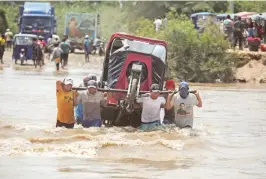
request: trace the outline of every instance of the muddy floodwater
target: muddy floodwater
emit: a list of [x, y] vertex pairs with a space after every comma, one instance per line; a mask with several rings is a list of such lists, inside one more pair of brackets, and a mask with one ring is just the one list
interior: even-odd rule
[[266, 86], [238, 84], [230, 85], [193, 85], [190, 89], [199, 89], [203, 100], [203, 108], [195, 108], [194, 130], [180, 129], [172, 127], [167, 128], [163, 131], [156, 131], [144, 133], [132, 128], [93, 128], [87, 129], [77, 126], [72, 130], [61, 128], [55, 128], [56, 114], [55, 85], [56, 80], [69, 76], [73, 77], [75, 85], [80, 85], [82, 77], [90, 73], [101, 74], [101, 57], [94, 58], [86, 65], [83, 60], [83, 54], [71, 54], [68, 68], [59, 73], [55, 72], [55, 63], [49, 62], [41, 69], [28, 65], [14, 65], [11, 60], [11, 52], [5, 52], [5, 63], [0, 70], [0, 179], [59, 179], [116, 178], [149, 179], [153, 178], [164, 179], [184, 178], [197, 179], [266, 179]]

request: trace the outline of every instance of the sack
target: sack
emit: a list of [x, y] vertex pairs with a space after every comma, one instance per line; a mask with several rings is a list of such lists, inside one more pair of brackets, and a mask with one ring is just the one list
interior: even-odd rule
[[55, 63], [60, 63], [61, 59], [60, 58], [56, 58], [55, 61]]

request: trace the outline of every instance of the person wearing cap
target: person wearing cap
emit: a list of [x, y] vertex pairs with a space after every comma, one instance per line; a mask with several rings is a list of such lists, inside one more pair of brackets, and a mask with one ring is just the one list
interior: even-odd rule
[[57, 118], [56, 127], [60, 127], [73, 128], [75, 123], [74, 114], [74, 107], [76, 104], [76, 99], [77, 93], [74, 91], [72, 91], [73, 81], [71, 78], [67, 77], [62, 81], [57, 81], [56, 84], [56, 89], [57, 109]]
[[[80, 104], [77, 104], [76, 108], [75, 106], [75, 116], [77, 123], [78, 124], [82, 124], [83, 116], [83, 106], [80, 102]], [[81, 86], [79, 87], [87, 87], [88, 85], [88, 81], [93, 80], [97, 81], [97, 79], [96, 75], [92, 74], [89, 74], [89, 75], [83, 78], [83, 83], [79, 85]]]
[[104, 96], [102, 92], [97, 91], [97, 82], [94, 80], [89, 80], [87, 84], [88, 86], [87, 85], [88, 90], [80, 93], [79, 94], [77, 98], [77, 103], [83, 105], [83, 117], [82, 126], [86, 128], [91, 127], [101, 127], [102, 123], [101, 116], [100, 104], [104, 101]]
[[142, 96], [136, 100], [137, 102], [142, 104], [141, 124], [140, 129], [144, 131], [148, 131], [153, 129], [161, 125], [160, 118], [160, 114], [161, 108], [164, 108], [166, 101], [163, 97], [160, 97], [160, 86], [157, 84], [152, 84], [150, 88], [150, 94], [147, 96]]
[[[173, 108], [168, 110], [166, 108], [164, 112], [165, 113], [163, 121], [163, 124], [173, 124], [174, 122], [175, 115], [174, 110]], [[175, 85], [175, 81], [173, 80], [167, 80], [165, 83], [165, 89], [168, 91], [174, 91], [176, 87]], [[164, 96], [167, 101], [167, 98], [169, 94], [167, 94], [165, 95]]]
[[189, 127], [187, 128], [192, 128], [193, 126], [193, 107], [195, 106], [202, 107], [202, 101], [200, 96], [198, 92], [197, 91], [193, 94], [189, 92], [189, 86], [187, 82], [184, 81], [180, 83], [179, 88], [179, 95], [178, 93], [174, 95], [174, 93], [170, 94], [167, 99], [166, 108], [168, 110], [174, 108], [175, 115], [175, 119], [174, 122], [177, 127], [184, 128]]
[[85, 62], [89, 62], [89, 59], [90, 49], [91, 51], [90, 46], [90, 42], [88, 34], [87, 36], [86, 34], [83, 46], [85, 55]]

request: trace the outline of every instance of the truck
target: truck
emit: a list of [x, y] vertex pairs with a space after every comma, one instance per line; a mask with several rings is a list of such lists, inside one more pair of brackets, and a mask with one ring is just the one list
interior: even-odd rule
[[23, 34], [34, 34], [39, 36], [43, 36], [45, 41], [47, 42], [47, 40], [51, 35], [56, 34], [57, 24], [55, 15], [55, 11], [54, 7], [52, 7], [51, 3], [43, 2], [25, 2], [24, 5], [19, 6], [19, 7], [18, 28], [20, 33]]
[[100, 20], [100, 15], [96, 13], [81, 13], [67, 12], [65, 18], [65, 26], [64, 35], [67, 36], [71, 47], [71, 52], [74, 53], [75, 49], [83, 50], [83, 44], [85, 36], [88, 35], [90, 39], [94, 39], [95, 37], [99, 36]]

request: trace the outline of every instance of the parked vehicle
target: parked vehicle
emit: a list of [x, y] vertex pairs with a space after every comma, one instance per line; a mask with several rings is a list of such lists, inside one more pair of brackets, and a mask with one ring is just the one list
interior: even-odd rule
[[54, 7], [51, 6], [51, 3], [41, 2], [25, 2], [24, 5], [20, 6], [19, 9], [19, 15], [18, 22], [19, 32], [23, 34], [34, 34], [43, 36], [46, 42], [47, 42], [47, 40], [52, 34], [56, 33], [57, 24], [55, 16], [55, 12]]
[[71, 52], [74, 53], [75, 49], [83, 50], [84, 37], [89, 34], [90, 40], [91, 38], [93, 42], [93, 39], [99, 35], [100, 16], [96, 14], [92, 13], [76, 13], [68, 12], [70, 13], [66, 13], [65, 22], [65, 30], [64, 34], [67, 36], [71, 46]]
[[21, 65], [25, 62], [23, 61], [32, 60], [33, 44], [33, 38], [37, 38], [37, 35], [31, 34], [17, 34], [14, 36], [13, 47], [13, 54], [12, 56], [15, 61], [16, 64], [18, 59], [19, 61], [20, 59]]
[[204, 30], [204, 28], [206, 24], [207, 20], [210, 20], [214, 22], [215, 23], [217, 22], [217, 18], [216, 14], [208, 12], [201, 12], [192, 14], [191, 15], [190, 17], [194, 25], [195, 29], [199, 30], [199, 32], [203, 32]]

